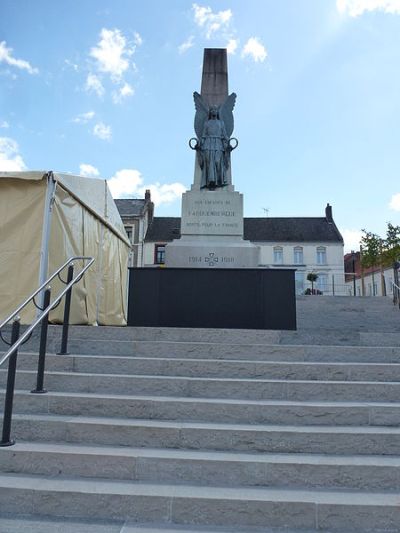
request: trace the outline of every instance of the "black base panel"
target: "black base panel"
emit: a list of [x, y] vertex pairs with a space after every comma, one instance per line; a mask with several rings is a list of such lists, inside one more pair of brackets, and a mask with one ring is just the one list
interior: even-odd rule
[[176, 268], [130, 268], [129, 287], [128, 326], [213, 328], [296, 330], [295, 270], [282, 269], [220, 269], [216, 270]]

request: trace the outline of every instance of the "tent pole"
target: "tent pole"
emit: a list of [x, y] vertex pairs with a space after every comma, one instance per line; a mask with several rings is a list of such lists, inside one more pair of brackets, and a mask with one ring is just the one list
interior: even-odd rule
[[[46, 280], [48, 276], [48, 258], [49, 244], [51, 225], [51, 216], [55, 197], [56, 183], [52, 171], [49, 171], [46, 176], [47, 180], [46, 197], [44, 211], [43, 223], [42, 238], [40, 254], [39, 279], [39, 285], [43, 284]], [[44, 292], [41, 293], [39, 301], [39, 304], [42, 308], [43, 304]], [[39, 309], [36, 313], [40, 313]]]

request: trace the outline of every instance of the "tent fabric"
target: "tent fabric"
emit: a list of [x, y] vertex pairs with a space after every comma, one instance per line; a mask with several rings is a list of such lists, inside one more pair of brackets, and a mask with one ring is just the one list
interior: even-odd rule
[[32, 181], [40, 181], [44, 178], [48, 171], [25, 171], [23, 172], [19, 171], [9, 172], [0, 171], [0, 179], [9, 179], [13, 178], [21, 180]]
[[[51, 173], [55, 181], [60, 184], [83, 205], [96, 216], [100, 219], [130, 247], [130, 242], [125, 232], [123, 223], [120, 216], [107, 184], [107, 180], [95, 178], [87, 178], [66, 173], [52, 172]], [[46, 177], [49, 171], [25, 171], [23, 172], [0, 172], [0, 180], [12, 178], [21, 180], [34, 181], [40, 181]]]
[[[52, 273], [71, 256], [95, 256], [95, 261], [80, 282], [73, 287], [70, 324], [126, 325], [127, 307], [126, 289], [127, 283], [127, 265], [130, 246], [121, 220], [105, 181], [91, 178], [51, 173], [50, 177], [56, 181], [54, 202], [52, 206], [48, 247], [48, 275]], [[0, 320], [4, 318], [38, 287], [38, 281], [42, 244], [42, 228], [46, 215], [45, 206], [48, 172], [43, 172], [0, 173]], [[61, 323], [63, 319], [63, 303], [49, 315], [52, 322]], [[63, 286], [58, 279], [52, 281], [52, 293], [57, 295]], [[31, 322], [36, 312], [31, 309], [22, 318], [23, 323]], [[20, 287], [17, 293], [6, 281], [7, 277]], [[78, 261], [76, 272], [82, 267], [83, 261]]]
[[68, 174], [58, 173], [53, 173], [54, 179], [79, 200], [85, 207], [91, 211], [99, 218], [129, 246], [131, 245], [126, 235], [123, 223], [121, 219], [117, 208], [107, 185], [107, 181], [95, 178], [85, 178]]
[[[39, 269], [42, 234], [42, 222], [45, 199], [46, 184], [41, 181], [25, 181], [4, 178], [0, 180], [0, 321], [4, 319], [26, 299], [38, 286]], [[21, 322], [26, 323], [31, 322], [35, 315], [35, 308], [31, 306], [21, 314]]]

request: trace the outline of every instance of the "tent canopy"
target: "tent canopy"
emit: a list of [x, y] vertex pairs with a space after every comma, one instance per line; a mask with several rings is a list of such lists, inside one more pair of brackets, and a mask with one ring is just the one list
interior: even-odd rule
[[[49, 171], [29, 172], [0, 172], [0, 319], [5, 317], [44, 280], [70, 257], [83, 255], [95, 257], [95, 262], [74, 290], [71, 323], [119, 325], [126, 325], [126, 292], [127, 262], [130, 244], [120, 217], [105, 180], [77, 176]], [[58, 309], [51, 314], [52, 321], [58, 322], [62, 320], [62, 309]], [[23, 315], [23, 321], [29, 322], [35, 314], [33, 310]], [[60, 289], [55, 284], [54, 290]]]
[[76, 175], [69, 174], [50, 171], [23, 171], [19, 172], [0, 172], [0, 179], [15, 179], [31, 181], [40, 181], [46, 178], [51, 173], [55, 182], [59, 184], [78, 200], [82, 204], [114, 232], [130, 247], [130, 242], [127, 236], [120, 216], [107, 184], [107, 180], [96, 178], [88, 178]]

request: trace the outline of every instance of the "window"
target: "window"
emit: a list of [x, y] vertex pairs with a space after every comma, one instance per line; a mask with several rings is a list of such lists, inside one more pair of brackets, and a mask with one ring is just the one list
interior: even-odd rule
[[328, 264], [327, 263], [327, 261], [326, 248], [321, 246], [319, 247], [317, 247], [317, 264], [322, 265]]
[[318, 273], [318, 278], [316, 284], [316, 288], [320, 291], [324, 293], [326, 293], [328, 290], [328, 274], [326, 273]]
[[132, 226], [125, 226], [125, 230], [127, 234], [129, 240], [132, 244]]
[[165, 262], [165, 244], [156, 244], [155, 247], [155, 261], [154, 259], [155, 264], [164, 264]]
[[304, 260], [303, 259], [303, 248], [301, 247], [295, 247], [294, 250], [294, 264], [303, 264]]
[[273, 250], [274, 256], [274, 264], [283, 264], [283, 248], [279, 246], [275, 246]]
[[295, 290], [296, 294], [303, 294], [304, 290], [304, 272], [300, 271], [296, 271], [295, 274]]

